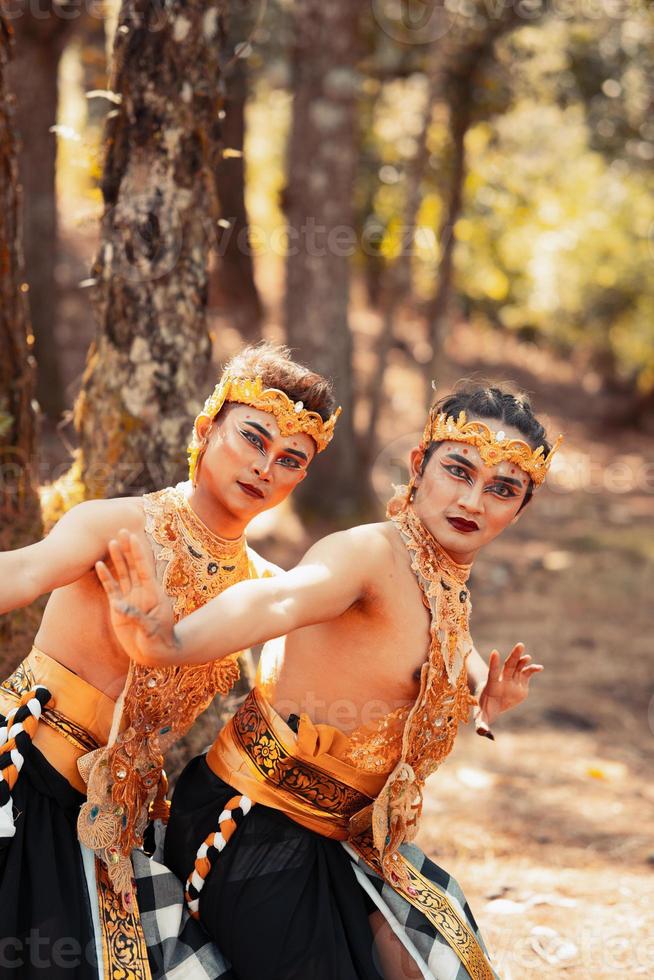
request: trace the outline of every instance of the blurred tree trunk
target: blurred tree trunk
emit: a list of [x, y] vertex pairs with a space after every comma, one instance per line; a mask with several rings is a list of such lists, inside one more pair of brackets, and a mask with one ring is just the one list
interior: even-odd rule
[[382, 82], [368, 74], [367, 83], [363, 88], [358, 111], [360, 131], [362, 135], [361, 148], [358, 167], [360, 184], [364, 187], [363, 199], [356, 220], [361, 235], [362, 245], [363, 274], [368, 304], [375, 310], [379, 309], [382, 301], [382, 284], [385, 268], [385, 261], [380, 249], [384, 235], [384, 227], [375, 215], [375, 205], [376, 195], [379, 188], [379, 172], [383, 162], [376, 141], [370, 136], [374, 131], [376, 109], [384, 90]]
[[438, 234], [440, 257], [436, 290], [433, 296], [426, 306], [426, 318], [432, 353], [425, 377], [426, 406], [430, 407], [433, 400], [432, 381], [440, 371], [443, 353], [443, 345], [452, 290], [453, 266], [455, 239], [454, 227], [461, 213], [466, 169], [465, 148], [465, 138], [471, 124], [474, 101], [474, 83], [475, 65], [471, 65], [469, 71], [449, 80], [448, 102], [450, 114], [451, 171], [449, 184], [444, 201], [443, 217]]
[[227, 155], [219, 161], [216, 170], [216, 190], [223, 220], [229, 221], [229, 227], [219, 230], [217, 260], [211, 280], [211, 307], [217, 305], [220, 311], [248, 342], [260, 339], [263, 308], [255, 280], [248, 218], [245, 201], [245, 162], [243, 154], [245, 130], [245, 112], [248, 88], [247, 65], [245, 59], [233, 57], [233, 43], [227, 48], [230, 61], [226, 79], [225, 116], [223, 124], [223, 141], [226, 149], [236, 151], [237, 155]]
[[[85, 93], [92, 91], [106, 89], [108, 80], [107, 26], [104, 18], [93, 12], [89, 11], [82, 19], [78, 32], [80, 43], [80, 49], [79, 53], [83, 76], [82, 86]], [[102, 122], [107, 110], [107, 102], [102, 98], [89, 98], [87, 102], [87, 121], [98, 124]]]
[[355, 448], [352, 343], [348, 319], [350, 264], [355, 245], [353, 195], [359, 149], [356, 113], [358, 88], [358, 5], [350, 0], [300, 0], [294, 5], [295, 36], [292, 60], [293, 115], [289, 147], [288, 183], [283, 200], [289, 228], [285, 309], [287, 340], [299, 359], [334, 381], [338, 400], [343, 409], [336, 436], [325, 455], [314, 461], [309, 479], [296, 491], [305, 506], [327, 518], [349, 518], [359, 505], [363, 484], [360, 461]]
[[396, 314], [400, 304], [410, 296], [412, 291], [411, 272], [414, 244], [418, 215], [422, 198], [422, 181], [430, 155], [428, 139], [434, 104], [438, 96], [441, 80], [439, 72], [433, 68], [429, 73], [420, 128], [417, 138], [416, 152], [407, 169], [405, 203], [404, 209], [400, 253], [392, 263], [386, 266], [383, 276], [382, 330], [377, 340], [376, 353], [376, 363], [372, 373], [369, 394], [369, 408], [367, 436], [364, 443], [364, 455], [367, 468], [372, 465], [377, 449], [377, 435], [379, 416], [384, 397], [383, 380], [385, 376], [389, 354], [393, 343]]
[[[475, 120], [477, 97], [476, 88], [483, 70], [494, 56], [495, 43], [503, 35], [520, 25], [520, 12], [515, 5], [506, 5], [491, 18], [485, 4], [478, 4], [479, 17], [471, 28], [472, 20], [469, 15], [455, 21], [454, 29], [441, 42], [442, 91], [449, 110], [450, 144], [451, 157], [449, 183], [444, 198], [443, 219], [437, 233], [441, 250], [436, 291], [425, 309], [428, 334], [433, 353], [424, 373], [426, 407], [430, 406], [433, 399], [431, 381], [440, 373], [452, 291], [454, 250], [456, 242], [454, 229], [462, 210], [464, 185], [466, 174], [465, 140], [467, 132]], [[544, 5], [535, 6], [529, 18], [532, 25], [543, 15]]]
[[214, 174], [220, 152], [221, 86], [219, 56], [223, 33], [221, 0], [174, 0], [164, 8], [154, 0], [123, 0], [116, 36], [111, 87], [122, 100], [116, 111], [107, 117], [106, 154], [102, 185], [105, 206], [99, 252], [92, 269], [94, 298], [99, 321], [98, 337], [91, 348], [75, 415], [81, 443], [81, 475], [87, 497], [143, 492], [182, 478], [186, 471], [185, 450], [200, 394], [206, 387], [211, 348], [205, 322], [208, 286], [207, 260], [216, 213]]
[[51, 129], [56, 123], [59, 97], [58, 74], [61, 55], [79, 20], [74, 3], [58, 3], [54, 0], [42, 0], [37, 6], [25, 0], [18, 0], [12, 6], [12, 24], [16, 40], [16, 54], [10, 70], [10, 87], [15, 92], [17, 105], [16, 122], [20, 139], [19, 174], [24, 196], [24, 246], [31, 318], [35, 339], [35, 353], [37, 364], [37, 396], [44, 413], [56, 420], [65, 407], [63, 385], [54, 332], [57, 320], [57, 285], [55, 275], [57, 244], [57, 213], [55, 187], [57, 139]]
[[[35, 384], [34, 360], [30, 352], [31, 334], [24, 282], [24, 268], [21, 239], [20, 200], [13, 104], [8, 94], [7, 71], [12, 40], [9, 27], [0, 9], [0, 481], [0, 551], [9, 550], [33, 542], [42, 535], [41, 517], [35, 477], [36, 419], [33, 400]], [[0, 673], [27, 651], [37, 623], [32, 610], [20, 610], [0, 618]]]

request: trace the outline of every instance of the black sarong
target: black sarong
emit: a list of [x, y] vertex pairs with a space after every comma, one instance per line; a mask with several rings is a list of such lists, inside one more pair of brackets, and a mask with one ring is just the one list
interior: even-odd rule
[[[373, 959], [373, 936], [368, 918], [369, 904], [355, 877], [351, 862], [341, 843], [309, 831], [276, 810], [257, 804], [240, 824], [211, 871], [202, 890], [199, 908], [201, 922], [230, 963], [236, 980], [381, 980]], [[217, 828], [217, 816], [236, 791], [213, 773], [202, 756], [193, 760], [178, 779], [165, 840], [165, 862], [184, 883], [193, 866], [200, 841]]]
[[0, 839], [0, 976], [36, 980], [96, 980], [98, 976], [91, 910], [81, 854], [77, 839], [76, 820], [83, 797], [54, 769], [37, 748], [31, 746], [28, 762], [23, 768], [12, 792], [16, 828], [14, 837]]

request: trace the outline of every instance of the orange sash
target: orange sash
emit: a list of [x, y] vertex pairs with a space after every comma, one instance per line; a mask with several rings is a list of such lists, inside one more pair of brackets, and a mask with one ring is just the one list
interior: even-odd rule
[[79, 758], [106, 742], [110, 729], [114, 707], [114, 701], [55, 660], [33, 647], [29, 654], [9, 677], [0, 684], [0, 711], [5, 714], [19, 703], [22, 696], [37, 684], [43, 685], [52, 693], [52, 699], [44, 710], [32, 742], [51, 764], [74, 788], [86, 796], [86, 786], [78, 770], [77, 763]]
[[331, 726], [312, 723], [308, 716], [301, 715], [297, 736], [266, 700], [259, 689], [254, 688], [236, 714], [220, 733], [207, 754], [207, 763], [215, 774], [252, 801], [281, 811], [294, 821], [322, 836], [344, 841], [397, 892], [424, 916], [455, 952], [473, 980], [494, 980], [495, 975], [474, 933], [443, 890], [418, 872], [401, 852], [396, 854], [399, 876], [386, 875], [372, 840], [371, 826], [372, 804], [386, 782], [387, 775], [358, 770], [342, 758], [350, 746], [349, 736]]

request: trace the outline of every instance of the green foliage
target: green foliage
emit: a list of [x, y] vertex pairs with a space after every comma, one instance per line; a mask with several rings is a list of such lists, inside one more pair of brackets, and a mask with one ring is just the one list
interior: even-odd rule
[[649, 15], [623, 22], [611, 21], [603, 38], [597, 23], [551, 23], [515, 33], [499, 53], [499, 60], [514, 65], [514, 104], [509, 112], [473, 129], [468, 136], [469, 171], [466, 184], [465, 213], [457, 228], [458, 290], [499, 325], [524, 332], [591, 360], [608, 380], [627, 382], [646, 392], [654, 387], [654, 205], [651, 170], [642, 164], [654, 151], [654, 134], [644, 112], [643, 79], [652, 57], [653, 21]]
[[[466, 138], [467, 164], [463, 213], [456, 226], [456, 290], [465, 309], [500, 328], [513, 331], [594, 365], [607, 381], [624, 383], [645, 392], [654, 388], [654, 205], [651, 161], [654, 157], [654, 125], [650, 119], [652, 63], [654, 59], [654, 16], [649, 8], [632, 5], [625, 17], [553, 18], [517, 29], [495, 44], [494, 56], [481, 64], [475, 79], [471, 125]], [[427, 91], [426, 72], [416, 71], [406, 77], [375, 84], [367, 94], [364, 165], [358, 194], [362, 225], [375, 223], [379, 233], [378, 251], [388, 264], [396, 258], [402, 242], [402, 218], [406, 188]], [[439, 236], [452, 169], [451, 120], [457, 106], [444, 87], [441, 100], [433, 106], [428, 142], [430, 154], [422, 182], [422, 201], [413, 253], [414, 292], [426, 300], [435, 289], [442, 246]]]

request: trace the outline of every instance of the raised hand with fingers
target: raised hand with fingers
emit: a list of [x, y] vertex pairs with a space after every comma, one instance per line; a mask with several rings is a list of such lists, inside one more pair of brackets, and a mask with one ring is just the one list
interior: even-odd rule
[[98, 577], [108, 597], [112, 625], [121, 644], [132, 660], [145, 665], [165, 664], [175, 649], [173, 608], [170, 601], [145, 557], [137, 537], [125, 530], [121, 530], [117, 539], [110, 541], [108, 549], [116, 578], [104, 562], [98, 561], [95, 566]]
[[474, 713], [474, 721], [478, 732], [491, 738], [490, 726], [499, 714], [519, 705], [527, 698], [529, 691], [529, 682], [532, 676], [544, 669], [542, 665], [534, 664], [530, 655], [525, 654], [525, 645], [517, 642], [502, 667], [499, 651], [495, 650], [491, 652], [489, 660], [489, 669], [487, 681], [479, 696], [479, 704]]

